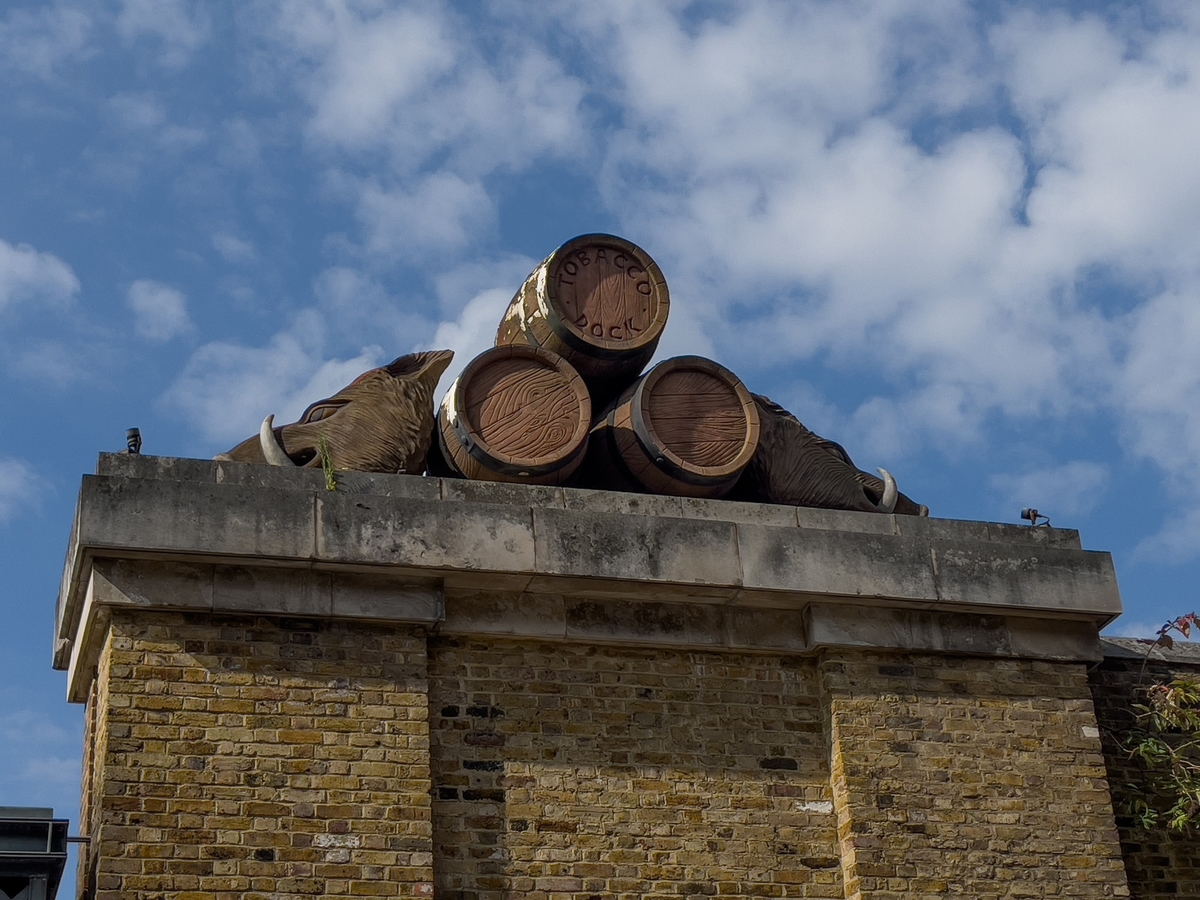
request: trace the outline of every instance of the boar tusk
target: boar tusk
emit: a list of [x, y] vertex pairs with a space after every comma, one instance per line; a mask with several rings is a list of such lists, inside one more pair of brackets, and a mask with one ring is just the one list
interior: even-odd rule
[[273, 414], [267, 416], [261, 425], [259, 435], [261, 448], [267, 462], [272, 465], [279, 466], [294, 467], [295, 465], [277, 441], [273, 429]]
[[884, 482], [884, 489], [882, 498], [877, 507], [880, 512], [891, 514], [894, 510], [897, 502], [898, 494], [897, 486], [894, 478], [888, 471], [882, 468], [877, 469]]

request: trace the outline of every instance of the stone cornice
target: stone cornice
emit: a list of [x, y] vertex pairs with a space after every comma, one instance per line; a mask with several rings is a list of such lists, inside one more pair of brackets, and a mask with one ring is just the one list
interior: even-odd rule
[[1121, 604], [1110, 554], [1082, 550], [1075, 531], [982, 523], [392, 475], [339, 474], [337, 491], [325, 491], [321, 472], [182, 459], [103, 455], [96, 475], [84, 478], [65, 566], [56, 619], [55, 667], [74, 668], [93, 618], [114, 605], [408, 621], [452, 631], [811, 652], [823, 646], [871, 646], [1053, 658], [1098, 658], [1097, 629], [1120, 614]]

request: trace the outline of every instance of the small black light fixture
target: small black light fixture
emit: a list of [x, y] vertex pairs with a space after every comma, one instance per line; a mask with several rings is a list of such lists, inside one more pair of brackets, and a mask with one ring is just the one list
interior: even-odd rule
[[1043, 515], [1035, 508], [1023, 508], [1020, 515], [1021, 519], [1029, 521], [1031, 526], [1047, 527], [1051, 527], [1050, 518]]
[[142, 446], [142, 440], [139, 428], [133, 427], [126, 430], [127, 452], [131, 455], [140, 455], [140, 451]]

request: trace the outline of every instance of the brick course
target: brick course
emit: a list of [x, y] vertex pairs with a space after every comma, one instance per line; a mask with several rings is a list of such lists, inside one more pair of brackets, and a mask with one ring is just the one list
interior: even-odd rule
[[952, 896], [976, 898], [1103, 898], [1128, 896], [1085, 668], [1078, 664], [828, 651], [820, 667], [830, 715], [833, 784], [848, 899], [907, 900]]
[[430, 650], [436, 879], [439, 895], [463, 900], [670, 897], [843, 897], [814, 661], [804, 658], [437, 638]]
[[92, 842], [84, 876], [95, 900], [220, 900], [240, 898], [427, 896], [432, 895], [425, 638], [413, 629], [252, 617], [220, 619], [202, 615], [116, 610], [101, 654], [88, 752], [96, 767], [85, 801]]

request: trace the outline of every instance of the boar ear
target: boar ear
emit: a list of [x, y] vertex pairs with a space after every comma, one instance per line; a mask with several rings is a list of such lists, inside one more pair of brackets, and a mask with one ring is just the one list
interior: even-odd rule
[[396, 378], [420, 374], [434, 367], [438, 367], [439, 376], [453, 358], [453, 351], [447, 350], [425, 351], [406, 355], [398, 358], [383, 368], [391, 375]]

